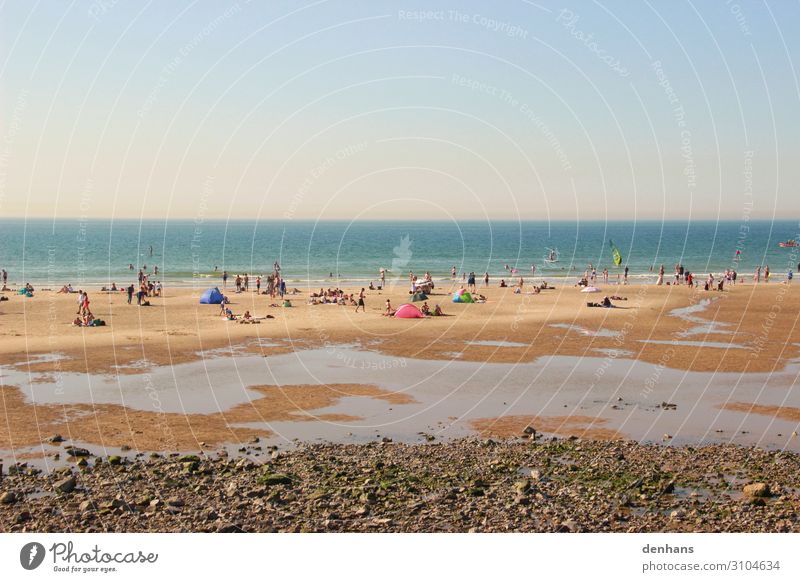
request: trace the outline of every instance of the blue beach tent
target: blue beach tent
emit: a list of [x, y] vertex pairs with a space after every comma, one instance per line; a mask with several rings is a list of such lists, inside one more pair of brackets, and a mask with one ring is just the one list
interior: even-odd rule
[[224, 296], [217, 287], [207, 289], [202, 295], [200, 299], [200, 304], [222, 304]]

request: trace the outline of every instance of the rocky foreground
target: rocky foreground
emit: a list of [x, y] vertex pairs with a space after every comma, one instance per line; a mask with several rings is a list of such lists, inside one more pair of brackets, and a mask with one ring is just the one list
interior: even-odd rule
[[693, 448], [572, 440], [538, 441], [530, 438], [499, 442], [470, 439], [445, 443], [412, 444], [310, 445], [287, 452], [264, 452], [268, 460], [256, 462], [247, 457], [193, 455], [110, 457], [79, 456], [80, 463], [46, 474], [24, 465], [7, 466], [0, 482], [0, 531], [71, 532], [544, 532], [636, 532], [675, 531], [778, 532], [800, 531], [799, 507], [800, 458], [796, 454], [720, 445]]

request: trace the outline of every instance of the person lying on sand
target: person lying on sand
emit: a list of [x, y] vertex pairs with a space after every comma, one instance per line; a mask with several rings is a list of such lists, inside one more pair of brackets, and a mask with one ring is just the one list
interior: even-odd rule
[[613, 295], [609, 297], [611, 300], [622, 301], [627, 301], [627, 297], [622, 297], [615, 295]]

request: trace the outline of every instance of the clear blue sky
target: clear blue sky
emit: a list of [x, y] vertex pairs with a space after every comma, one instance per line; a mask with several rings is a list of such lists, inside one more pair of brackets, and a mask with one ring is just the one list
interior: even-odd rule
[[799, 217], [800, 91], [800, 2], [533, 2], [510, 0], [503, 2], [245, 2], [205, 1], [187, 2], [11, 0], [0, 3], [0, 213], [4, 216], [250, 218], [509, 218], [538, 219]]

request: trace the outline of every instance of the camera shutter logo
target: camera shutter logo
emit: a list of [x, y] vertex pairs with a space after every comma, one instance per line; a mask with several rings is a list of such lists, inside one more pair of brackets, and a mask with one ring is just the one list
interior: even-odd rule
[[23, 546], [20, 552], [20, 562], [23, 568], [27, 570], [33, 570], [39, 567], [45, 558], [45, 549], [43, 545], [37, 542], [30, 542]]

